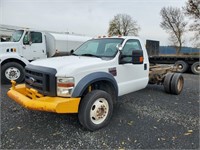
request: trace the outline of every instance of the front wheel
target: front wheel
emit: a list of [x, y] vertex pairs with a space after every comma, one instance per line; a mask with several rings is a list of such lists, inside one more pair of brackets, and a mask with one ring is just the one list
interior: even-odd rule
[[107, 125], [109, 122], [111, 118], [113, 110], [113, 102], [111, 96], [107, 92], [100, 90], [94, 90], [90, 92], [82, 99], [80, 104], [78, 117], [81, 124], [87, 129], [91, 131], [94, 131], [99, 129]]
[[2, 71], [1, 76], [1, 82], [4, 84], [9, 84], [10, 82], [10, 80], [14, 80], [18, 83], [22, 82], [24, 79], [24, 70], [23, 66], [15, 62], [9, 62], [7, 63], [3, 65], [2, 64], [1, 73]]

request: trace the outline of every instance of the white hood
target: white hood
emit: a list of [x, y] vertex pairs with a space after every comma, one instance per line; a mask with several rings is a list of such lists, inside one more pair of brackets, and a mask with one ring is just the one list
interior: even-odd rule
[[6, 53], [7, 51], [7, 49], [15, 48], [17, 50], [19, 47], [19, 42], [0, 42], [0, 54]]
[[46, 67], [53, 68], [57, 70], [57, 75], [55, 76], [61, 76], [65, 77], [66, 76], [70, 76], [81, 72], [82, 71], [92, 70], [96, 68], [98, 68], [105, 65], [107, 62], [106, 60], [102, 60], [101, 58], [90, 57], [82, 56], [65, 56], [63, 57], [58, 57], [50, 58], [46, 59], [38, 60], [31, 62], [31, 65], [41, 66]]

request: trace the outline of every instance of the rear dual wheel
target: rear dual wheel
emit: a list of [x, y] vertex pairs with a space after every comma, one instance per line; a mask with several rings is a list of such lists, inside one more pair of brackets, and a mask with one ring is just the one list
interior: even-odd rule
[[183, 74], [177, 73], [168, 73], [165, 78], [164, 81], [164, 88], [167, 93], [173, 94], [177, 95], [180, 94], [183, 88], [184, 83], [184, 79], [182, 75]]

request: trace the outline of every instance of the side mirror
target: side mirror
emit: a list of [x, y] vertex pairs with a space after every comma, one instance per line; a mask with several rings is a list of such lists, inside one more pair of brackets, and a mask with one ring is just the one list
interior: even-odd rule
[[29, 43], [28, 36], [26, 34], [23, 39], [23, 43], [24, 45], [28, 45]]
[[132, 63], [135, 64], [143, 64], [144, 57], [143, 56], [143, 51], [141, 50], [133, 50], [132, 53]]
[[73, 54], [74, 52], [73, 48], [70, 52], [70, 54]]
[[132, 50], [132, 55], [126, 55], [122, 54], [120, 58], [120, 64], [132, 63], [133, 64], [143, 64], [143, 51], [141, 50]]
[[32, 44], [30, 36], [30, 33], [26, 33], [23, 39], [23, 44], [26, 45], [31, 45]]
[[121, 51], [122, 49], [122, 45], [121, 44], [117, 44], [117, 47], [116, 45], [117, 50]]

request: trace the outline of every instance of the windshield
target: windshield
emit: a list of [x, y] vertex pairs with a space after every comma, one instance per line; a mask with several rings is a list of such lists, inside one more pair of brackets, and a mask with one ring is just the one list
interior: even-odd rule
[[14, 42], [18, 42], [21, 38], [23, 34], [24, 31], [22, 30], [18, 30], [16, 31], [12, 34], [11, 41]]
[[99, 57], [114, 57], [116, 55], [117, 51], [117, 45], [122, 44], [122, 43], [124, 39], [120, 38], [106, 38], [102, 39], [93, 39], [86, 42], [79, 47], [73, 54], [75, 55], [82, 56]]

